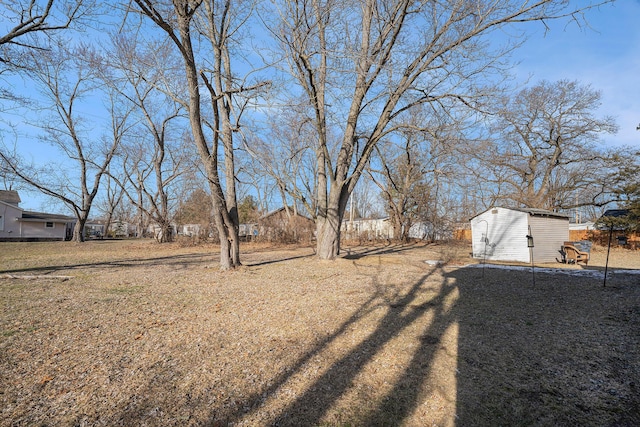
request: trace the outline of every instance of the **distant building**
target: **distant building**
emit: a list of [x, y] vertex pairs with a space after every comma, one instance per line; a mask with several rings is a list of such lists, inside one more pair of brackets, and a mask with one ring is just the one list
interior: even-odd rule
[[136, 231], [137, 229], [136, 225], [130, 223], [126, 221], [120, 220], [113, 220], [110, 225], [106, 235], [117, 238], [128, 238], [136, 235]]
[[607, 209], [597, 221], [598, 227], [604, 230], [610, 228], [616, 231], [623, 231], [627, 229], [629, 225], [628, 218], [631, 212], [627, 209]]
[[371, 219], [367, 219], [359, 218], [352, 221], [348, 220], [343, 220], [341, 227], [341, 233], [344, 238], [349, 239], [357, 239], [376, 240], [380, 239], [384, 240], [389, 239], [393, 239], [394, 235], [393, 227], [389, 218]]
[[577, 231], [585, 231], [594, 230], [595, 228], [595, 222], [591, 221], [587, 221], [589, 222], [575, 223], [570, 223], [569, 226], [569, 230], [572, 231], [576, 230]]
[[250, 241], [258, 238], [259, 234], [259, 227], [258, 223], [246, 223], [244, 224], [239, 224], [239, 238], [243, 240]]
[[311, 241], [314, 235], [315, 229], [315, 224], [312, 219], [298, 213], [295, 213], [293, 209], [287, 209], [283, 207], [276, 210], [269, 212], [258, 219], [257, 234], [255, 235], [256, 229], [250, 225], [244, 231], [245, 237], [248, 233], [253, 233], [255, 238], [266, 241], [289, 242]]
[[37, 212], [27, 211], [19, 207], [21, 200], [17, 191], [9, 190], [0, 190], [0, 240], [5, 241], [26, 241], [49, 240], [66, 240], [71, 238], [73, 231], [73, 227], [76, 221], [74, 217], [62, 215]]

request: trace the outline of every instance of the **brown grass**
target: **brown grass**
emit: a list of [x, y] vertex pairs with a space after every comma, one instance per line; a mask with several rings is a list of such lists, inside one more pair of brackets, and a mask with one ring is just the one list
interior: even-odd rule
[[[216, 266], [215, 246], [184, 247], [133, 241], [105, 241], [84, 243], [0, 243], [0, 426], [62, 425], [355, 426], [583, 425], [606, 426], [640, 425], [640, 276], [629, 268], [640, 268], [640, 252], [612, 250], [606, 289], [600, 276], [554, 273], [537, 266], [534, 286], [530, 269], [516, 270], [470, 267], [467, 245], [426, 245], [345, 248], [343, 257], [333, 262], [316, 260], [311, 248], [243, 246], [243, 268], [221, 273]], [[589, 267], [568, 266], [568, 271], [602, 271], [606, 251], [595, 247]], [[430, 266], [426, 260], [443, 261]]]

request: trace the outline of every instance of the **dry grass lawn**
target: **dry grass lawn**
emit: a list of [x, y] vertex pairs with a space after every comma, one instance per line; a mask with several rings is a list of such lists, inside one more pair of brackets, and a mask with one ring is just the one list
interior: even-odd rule
[[273, 426], [476, 426], [519, 425], [640, 426], [640, 274], [640, 252], [612, 250], [606, 288], [601, 277], [606, 251], [595, 247], [589, 267], [563, 266], [563, 273], [536, 267], [534, 286], [530, 269], [517, 270], [479, 266], [468, 254], [471, 245], [426, 245], [346, 248], [343, 257], [333, 262], [316, 260], [310, 248], [244, 246], [242, 269], [219, 272], [215, 246], [185, 247], [133, 241], [95, 241], [84, 243], [0, 243], [0, 426]]

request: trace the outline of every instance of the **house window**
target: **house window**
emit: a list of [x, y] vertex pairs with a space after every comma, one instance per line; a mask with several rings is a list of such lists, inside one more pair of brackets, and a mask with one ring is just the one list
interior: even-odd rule
[[1, 214], [0, 216], [0, 231], [3, 231], [4, 229], [4, 218]]
[[54, 223], [52, 222], [46, 222], [45, 224], [45, 228], [54, 228]]

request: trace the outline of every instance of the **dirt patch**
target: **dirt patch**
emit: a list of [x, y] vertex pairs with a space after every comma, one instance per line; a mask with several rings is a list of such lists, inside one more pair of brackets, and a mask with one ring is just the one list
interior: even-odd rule
[[[0, 425], [211, 425], [215, 426], [322, 425], [462, 425], [640, 425], [640, 274], [640, 252], [614, 250], [610, 255], [610, 275], [605, 289], [601, 275], [559, 274], [539, 267], [534, 286], [530, 269], [515, 270], [479, 265], [469, 258], [467, 245], [426, 245], [345, 248], [343, 257], [331, 263], [315, 259], [312, 248], [272, 247], [243, 247], [243, 268], [229, 272], [218, 272], [214, 246], [183, 247], [145, 242], [108, 242], [66, 243], [1, 243], [0, 254]], [[572, 270], [602, 272], [607, 249], [595, 248], [589, 267], [568, 266]]]

